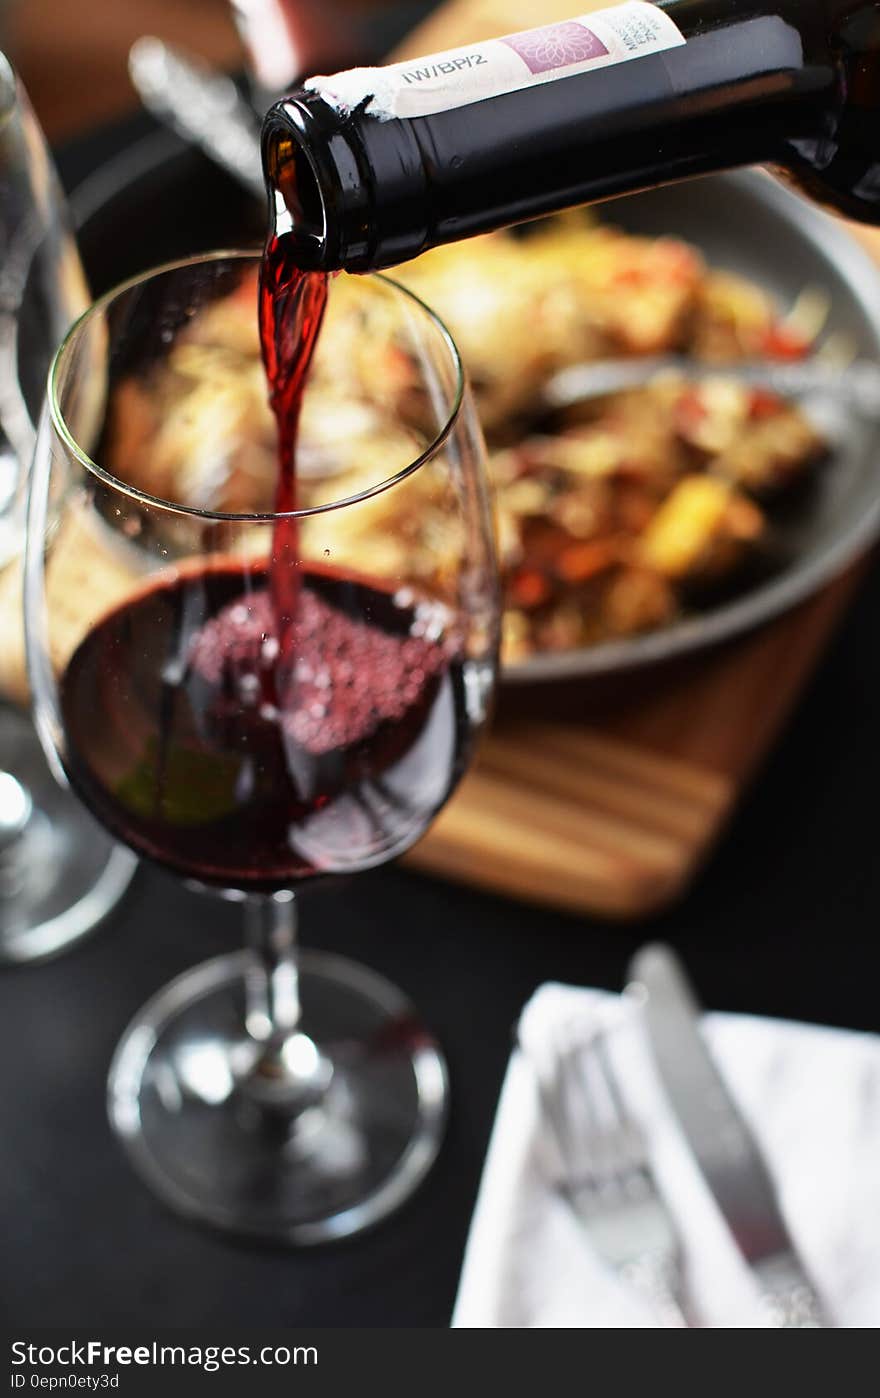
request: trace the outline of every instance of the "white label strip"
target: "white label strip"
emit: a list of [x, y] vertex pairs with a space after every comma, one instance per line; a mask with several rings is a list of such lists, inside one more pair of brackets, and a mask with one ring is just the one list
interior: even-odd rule
[[347, 112], [363, 104], [367, 113], [382, 120], [424, 116], [581, 73], [635, 59], [686, 44], [686, 40], [667, 13], [644, 0], [629, 0], [618, 6], [522, 32], [383, 67], [353, 69], [335, 75], [313, 77], [304, 86], [319, 93], [340, 111]]

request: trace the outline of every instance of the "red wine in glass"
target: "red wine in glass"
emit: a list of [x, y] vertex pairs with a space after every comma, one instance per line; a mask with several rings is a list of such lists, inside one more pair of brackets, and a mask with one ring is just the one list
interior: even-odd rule
[[442, 805], [469, 760], [471, 725], [466, 714], [462, 658], [444, 609], [331, 570], [303, 571], [297, 618], [291, 630], [293, 663], [282, 667], [265, 567], [207, 566], [155, 583], [107, 615], [80, 643], [61, 678], [60, 701], [68, 745], [67, 772], [79, 795], [103, 824], [136, 850], [197, 881], [245, 890], [279, 890], [327, 868], [352, 870], [383, 862], [419, 836]]

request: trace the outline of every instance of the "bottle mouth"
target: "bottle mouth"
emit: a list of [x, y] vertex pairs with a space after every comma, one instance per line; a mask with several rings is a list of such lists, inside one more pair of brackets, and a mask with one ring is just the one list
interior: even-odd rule
[[432, 241], [429, 223], [432, 207], [429, 165], [411, 121], [381, 121], [356, 109], [344, 113], [316, 91], [300, 89], [275, 104], [265, 116], [261, 135], [273, 228], [288, 241], [295, 262], [302, 270], [367, 272], [394, 266], [421, 253]]
[[261, 139], [270, 215], [275, 234], [287, 238], [299, 266], [306, 270], [335, 270], [337, 266], [329, 257], [329, 223], [324, 191], [327, 186], [326, 173], [323, 181], [307, 138], [307, 127], [313, 124], [314, 117], [304, 102], [296, 98], [287, 98], [273, 106], [264, 119]]

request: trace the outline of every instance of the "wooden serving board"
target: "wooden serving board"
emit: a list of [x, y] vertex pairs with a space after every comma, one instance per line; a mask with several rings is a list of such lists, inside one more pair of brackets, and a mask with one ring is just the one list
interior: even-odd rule
[[[665, 680], [652, 674], [621, 709], [582, 722], [500, 721], [486, 741], [477, 764], [433, 828], [407, 858], [413, 866], [511, 895], [588, 913], [632, 919], [651, 913], [683, 893], [719, 834], [751, 775], [781, 729], [856, 586], [862, 568], [856, 567], [799, 609], [741, 641], [700, 658]], [[610, 3], [605, 0], [448, 0], [406, 42], [394, 57], [411, 57], [577, 15]], [[880, 260], [880, 232], [853, 230]]]
[[581, 912], [631, 919], [656, 911], [685, 892], [755, 769], [781, 728], [857, 584], [863, 565], [852, 569], [808, 603], [754, 635], [694, 661], [685, 674], [671, 678], [645, 677], [643, 692], [610, 715], [580, 722], [500, 721], [486, 740], [476, 765], [426, 837], [407, 857], [413, 866], [499, 892]]

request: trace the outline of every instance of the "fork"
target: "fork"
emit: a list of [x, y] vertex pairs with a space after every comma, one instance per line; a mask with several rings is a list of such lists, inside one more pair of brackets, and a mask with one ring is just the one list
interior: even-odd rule
[[605, 1034], [600, 1031], [584, 1043], [559, 1047], [552, 1070], [543, 1072], [533, 1060], [544, 1118], [549, 1125], [557, 1159], [551, 1170], [552, 1183], [568, 1202], [603, 1260], [649, 1304], [656, 1318], [664, 1328], [689, 1328], [694, 1324], [688, 1314], [681, 1247], [673, 1221], [658, 1188], [643, 1133], [622, 1097], [609, 1057]]
[[601, 360], [570, 366], [559, 371], [548, 381], [543, 390], [544, 401], [549, 409], [563, 409], [594, 398], [644, 386], [663, 373], [678, 373], [692, 381], [723, 377], [747, 385], [768, 388], [786, 396], [797, 398], [831, 395], [869, 420], [880, 416], [880, 370], [874, 361], [864, 360], [837, 363], [817, 355], [801, 361], [775, 361], [764, 359], [719, 364], [696, 361], [681, 355], [656, 356]]

